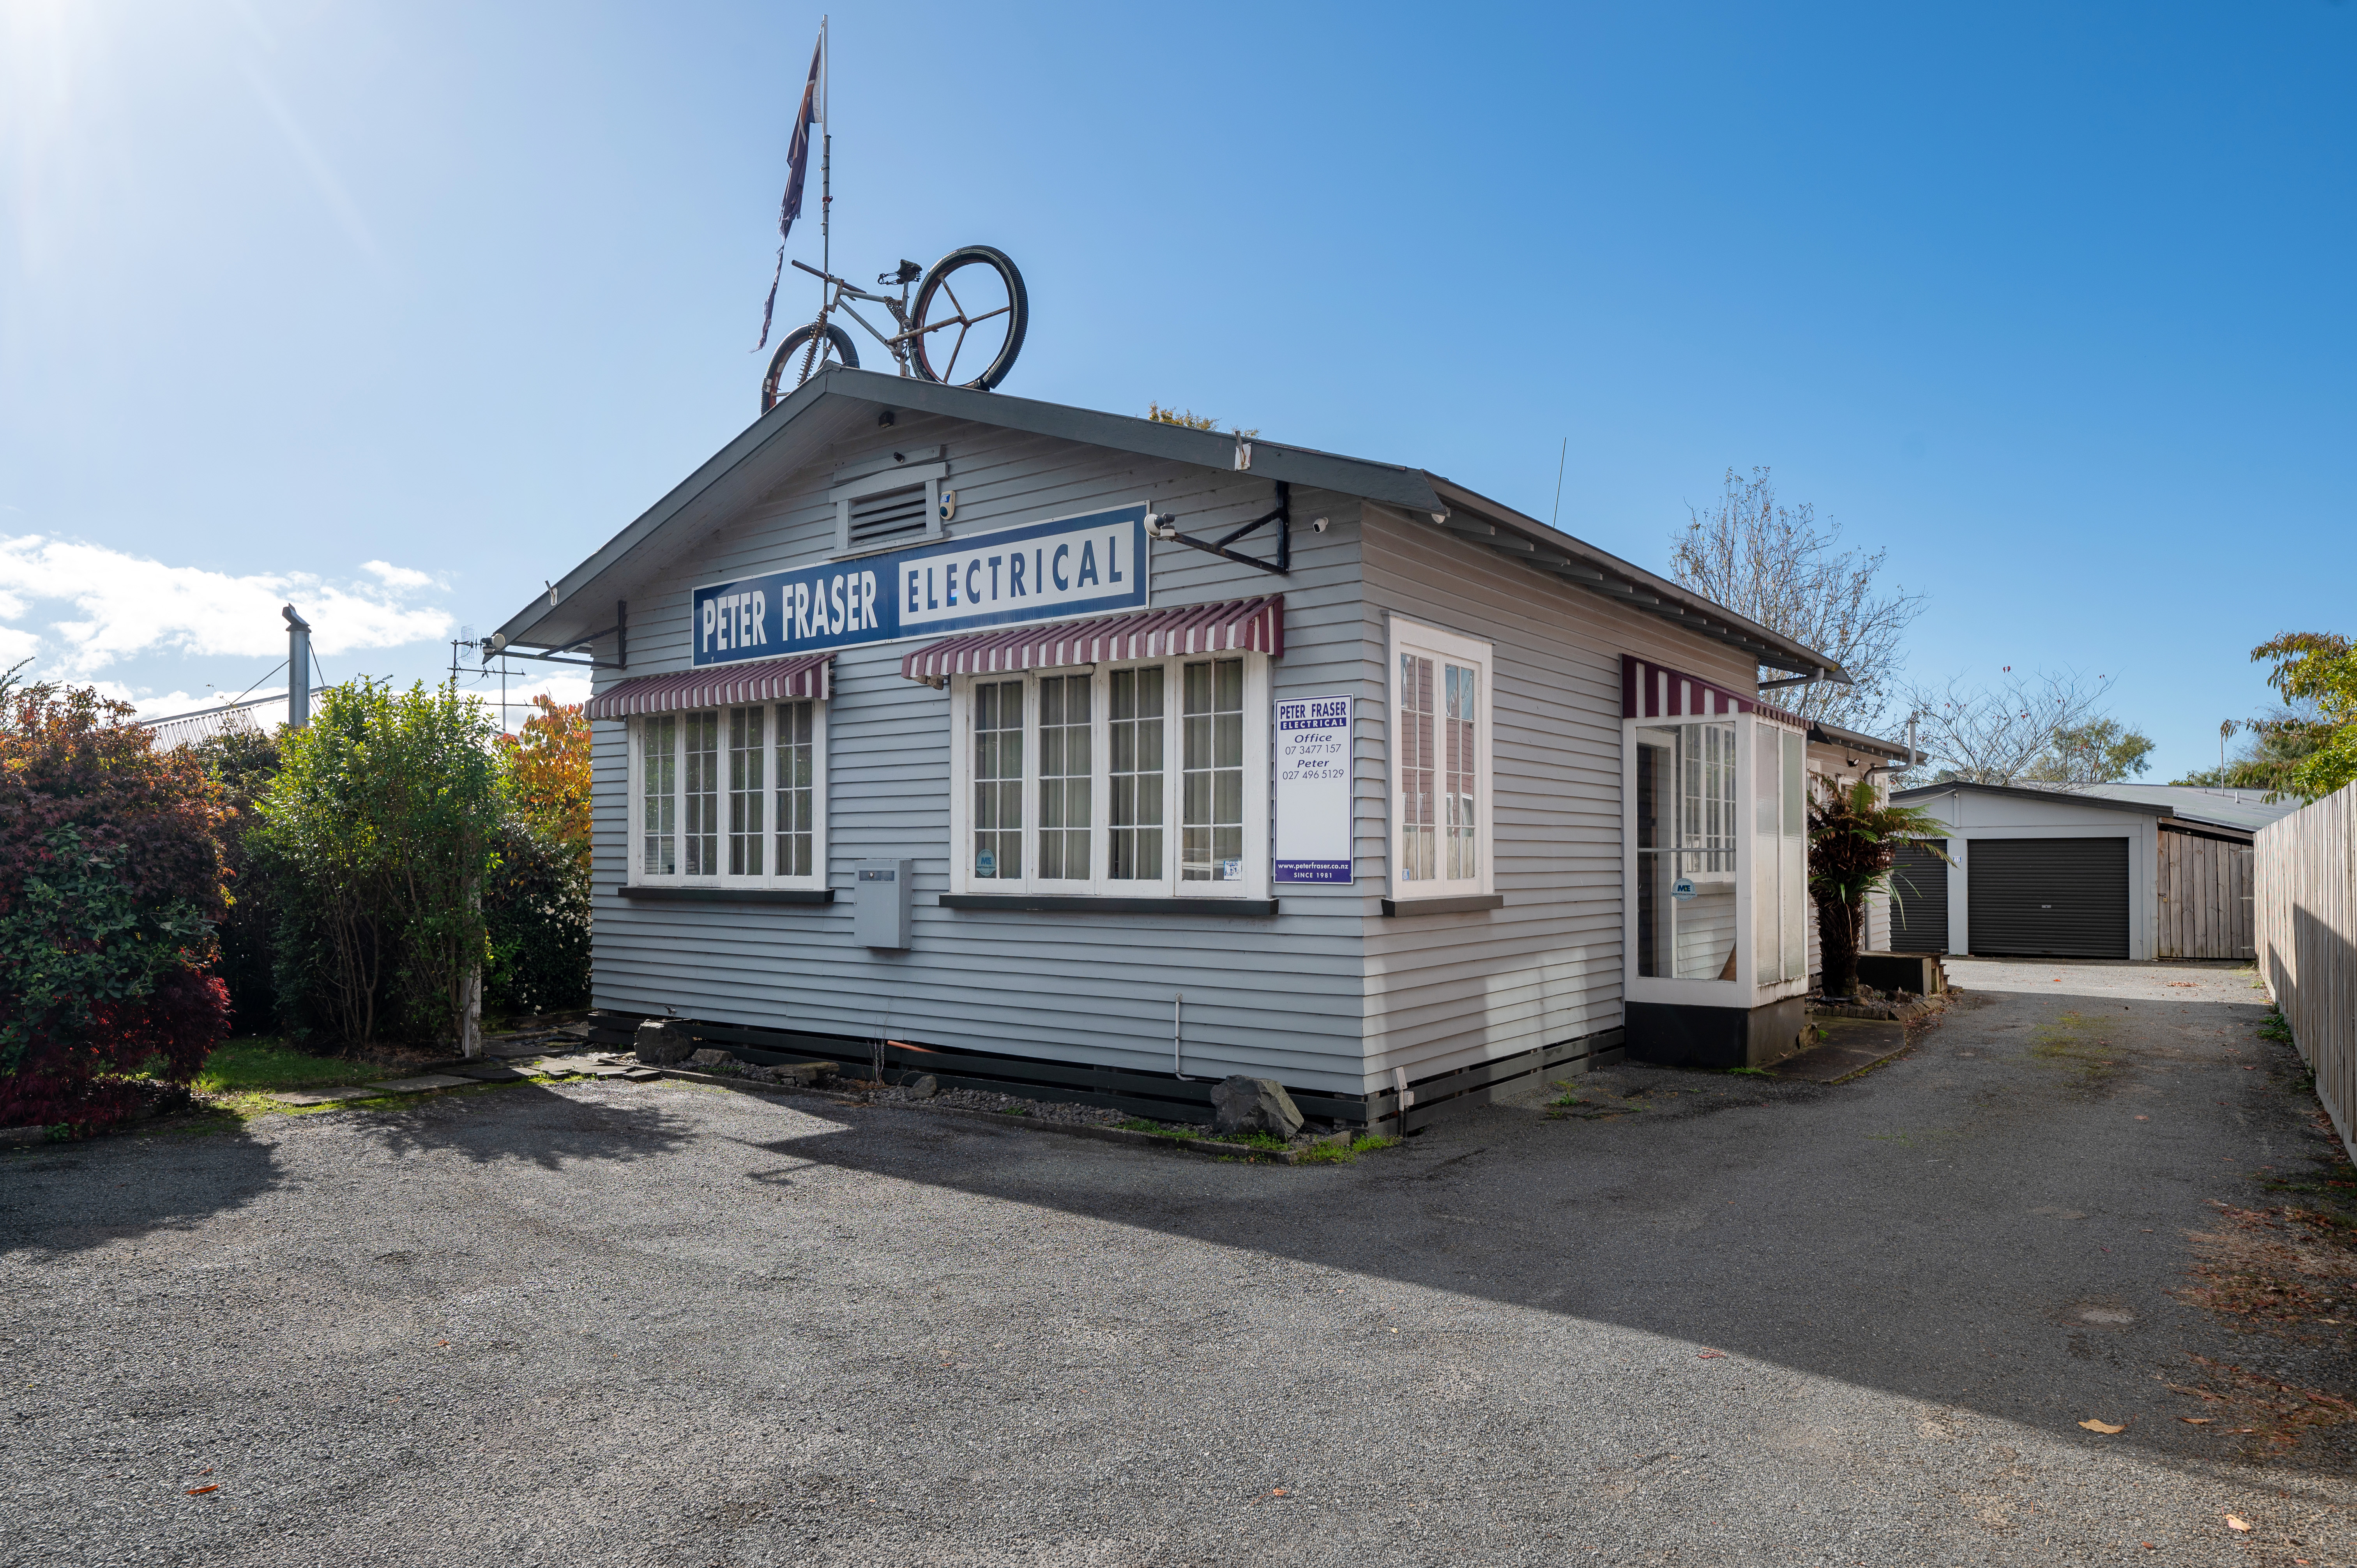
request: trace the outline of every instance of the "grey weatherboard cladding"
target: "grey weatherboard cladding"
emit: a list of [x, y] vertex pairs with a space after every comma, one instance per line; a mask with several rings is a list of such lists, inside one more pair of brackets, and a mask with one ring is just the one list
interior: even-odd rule
[[[1035, 428], [1048, 406], [852, 373], [828, 379], [899, 405], [884, 429], [878, 402], [791, 400], [563, 582], [563, 610], [537, 602], [509, 623], [511, 641], [551, 646], [629, 599], [629, 669], [597, 671], [596, 685], [690, 668], [690, 586], [825, 560], [836, 546], [830, 476], [889, 452], [947, 449], [958, 532], [1146, 502], [1199, 537], [1224, 532], [1269, 510], [1275, 465], [1291, 460], [1292, 574], [1281, 578], [1173, 544], [1157, 545], [1149, 567], [1157, 607], [1284, 593], [1286, 653], [1271, 666], [1273, 697], [1351, 693], [1356, 886], [1277, 886], [1275, 914], [949, 908], [951, 695], [901, 677], [899, 658], [928, 637], [839, 652], [827, 724], [829, 904], [624, 895], [628, 828], [626, 725], [594, 725], [596, 1004], [613, 1010], [1168, 1072], [1175, 998], [1182, 993], [1188, 1073], [1253, 1072], [1310, 1090], [1359, 1095], [1550, 1044], [1598, 1036], [1620, 1025], [1620, 656], [1627, 652], [1747, 691], [1758, 672], [1743, 634], [1638, 579], [1607, 591], [1492, 541], [1523, 522], [1501, 507], [1497, 526], [1456, 510], [1441, 527], [1421, 507], [1319, 487], [1312, 478], [1370, 478], [1369, 489], [1431, 497], [1418, 473], [1271, 447], [1244, 473], [1232, 468], [1232, 440], [1162, 428], [1130, 441], [1136, 420], [1060, 410], [1116, 431], [1127, 448]], [[1494, 643], [1497, 908], [1388, 917], [1387, 638], [1393, 614]], [[879, 952], [852, 941], [856, 862], [903, 856], [915, 862], [909, 949]], [[745, 471], [792, 435], [792, 461], [758, 486]], [[1167, 437], [1187, 456], [1133, 449]], [[788, 433], [779, 415], [792, 407], [811, 423]]]

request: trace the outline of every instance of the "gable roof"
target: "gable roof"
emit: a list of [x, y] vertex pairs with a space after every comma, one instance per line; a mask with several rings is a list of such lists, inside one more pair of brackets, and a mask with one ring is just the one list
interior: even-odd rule
[[[554, 596], [539, 596], [498, 629], [509, 644], [545, 649], [573, 648], [612, 627], [614, 603], [841, 438], [888, 408], [911, 410], [1221, 470], [1234, 468], [1239, 438], [1227, 434], [831, 365], [780, 402], [596, 552], [555, 581]], [[1767, 666], [1847, 684], [1850, 676], [1828, 657], [1756, 624], [1677, 585], [1426, 470], [1335, 455], [1254, 437], [1250, 441], [1252, 474], [1374, 501], [1579, 585], [1742, 650]]]

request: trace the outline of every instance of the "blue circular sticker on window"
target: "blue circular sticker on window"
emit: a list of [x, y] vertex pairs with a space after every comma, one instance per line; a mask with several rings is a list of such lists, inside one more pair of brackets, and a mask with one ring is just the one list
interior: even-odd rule
[[1681, 875], [1673, 883], [1672, 897], [1679, 900], [1690, 900], [1695, 897], [1695, 887], [1691, 876]]

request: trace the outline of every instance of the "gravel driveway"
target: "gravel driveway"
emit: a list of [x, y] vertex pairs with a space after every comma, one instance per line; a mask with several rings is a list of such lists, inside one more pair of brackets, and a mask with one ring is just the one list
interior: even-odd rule
[[1574, 1079], [1579, 1107], [1483, 1107], [1350, 1166], [1282, 1168], [1112, 1147], [993, 1122], [665, 1084], [493, 1087], [388, 1111], [268, 1118], [221, 1135], [127, 1137], [0, 1158], [0, 1283], [11, 1340], [0, 1563], [2348, 1563], [2353, 1425], [2305, 1426], [2293, 1448], [2228, 1428], [2235, 1406], [2170, 1391], [2242, 1374], [2351, 1395], [2350, 1327], [2252, 1334], [2175, 1295], [2224, 1204], [2257, 1206], [2323, 1150], [2295, 1056], [2256, 1036], [2264, 1004], [2245, 971], [2175, 965], [1956, 963], [1969, 997], [1908, 1057], [1839, 1088], [1627, 1068]]

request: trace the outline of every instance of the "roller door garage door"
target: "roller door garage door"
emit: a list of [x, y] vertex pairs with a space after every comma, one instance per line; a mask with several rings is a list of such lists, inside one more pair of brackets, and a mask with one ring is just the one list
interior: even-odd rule
[[1972, 953], [2126, 959], [2129, 955], [2128, 840], [2117, 838], [1974, 839], [1968, 842], [1964, 870], [1968, 880], [1969, 944]]
[[[1889, 947], [1893, 951], [1940, 954], [1948, 950], [1948, 865], [1924, 843], [1908, 843], [1898, 849], [1893, 871]], [[1946, 841], [1928, 841], [1944, 853]]]

